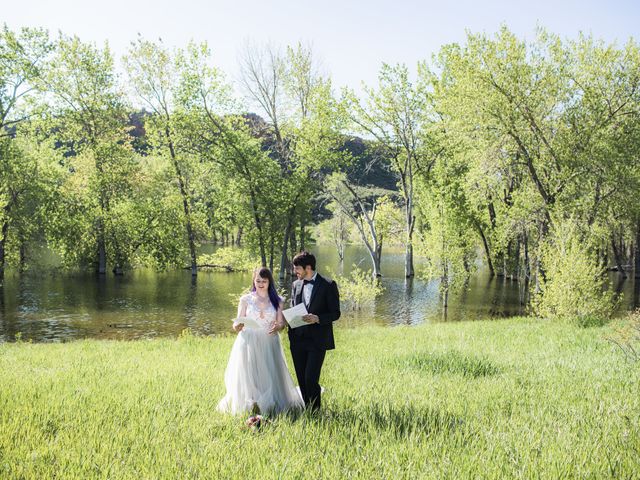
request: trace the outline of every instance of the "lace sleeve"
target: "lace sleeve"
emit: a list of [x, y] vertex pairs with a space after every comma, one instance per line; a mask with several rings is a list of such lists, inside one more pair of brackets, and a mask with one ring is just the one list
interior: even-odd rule
[[237, 318], [244, 317], [248, 316], [247, 315], [247, 310], [248, 302], [249, 300], [248, 295], [243, 295], [240, 299], [239, 306], [238, 304]]

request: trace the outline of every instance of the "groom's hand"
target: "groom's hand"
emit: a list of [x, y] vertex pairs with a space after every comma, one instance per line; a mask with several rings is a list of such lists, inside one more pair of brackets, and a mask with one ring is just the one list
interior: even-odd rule
[[302, 317], [305, 322], [309, 324], [319, 323], [319, 318], [317, 315], [313, 314], [305, 314], [307, 315], [303, 315]]

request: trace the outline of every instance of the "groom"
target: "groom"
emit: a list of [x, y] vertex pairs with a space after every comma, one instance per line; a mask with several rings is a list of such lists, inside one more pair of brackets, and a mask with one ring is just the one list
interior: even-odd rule
[[316, 260], [313, 254], [303, 251], [293, 258], [294, 271], [298, 279], [293, 282], [291, 298], [291, 307], [303, 302], [309, 313], [302, 318], [308, 324], [294, 329], [290, 328], [288, 332], [291, 352], [297, 378], [305, 405], [315, 411], [321, 407], [321, 388], [319, 382], [321, 370], [326, 352], [335, 348], [333, 334], [332, 322], [340, 318], [340, 307], [338, 287], [335, 281], [326, 279], [316, 272]]

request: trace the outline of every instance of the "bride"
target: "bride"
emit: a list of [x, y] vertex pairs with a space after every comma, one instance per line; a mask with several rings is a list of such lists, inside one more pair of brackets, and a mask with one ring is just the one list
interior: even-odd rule
[[241, 297], [238, 309], [238, 317], [233, 326], [238, 335], [232, 349], [224, 377], [227, 395], [218, 403], [218, 410], [235, 414], [243, 412], [277, 413], [290, 408], [303, 406], [302, 399], [289, 374], [279, 336], [271, 332], [277, 331], [274, 326], [280, 329], [285, 325], [282, 313], [282, 300], [277, 294], [271, 272], [267, 267], [254, 270], [252, 292]]

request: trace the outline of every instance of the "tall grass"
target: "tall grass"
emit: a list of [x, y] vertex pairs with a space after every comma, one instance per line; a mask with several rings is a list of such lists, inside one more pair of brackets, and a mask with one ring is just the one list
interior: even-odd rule
[[181, 478], [640, 478], [640, 370], [637, 363], [626, 362], [616, 346], [606, 340], [610, 327], [586, 329], [537, 320], [511, 320], [428, 325], [419, 327], [336, 329], [338, 349], [328, 354], [323, 371], [323, 410], [320, 415], [285, 415], [275, 418], [257, 433], [244, 428], [244, 418], [218, 414], [214, 407], [224, 393], [223, 376], [233, 337], [162, 339], [136, 342], [80, 341], [64, 344], [0, 344], [0, 478]]

